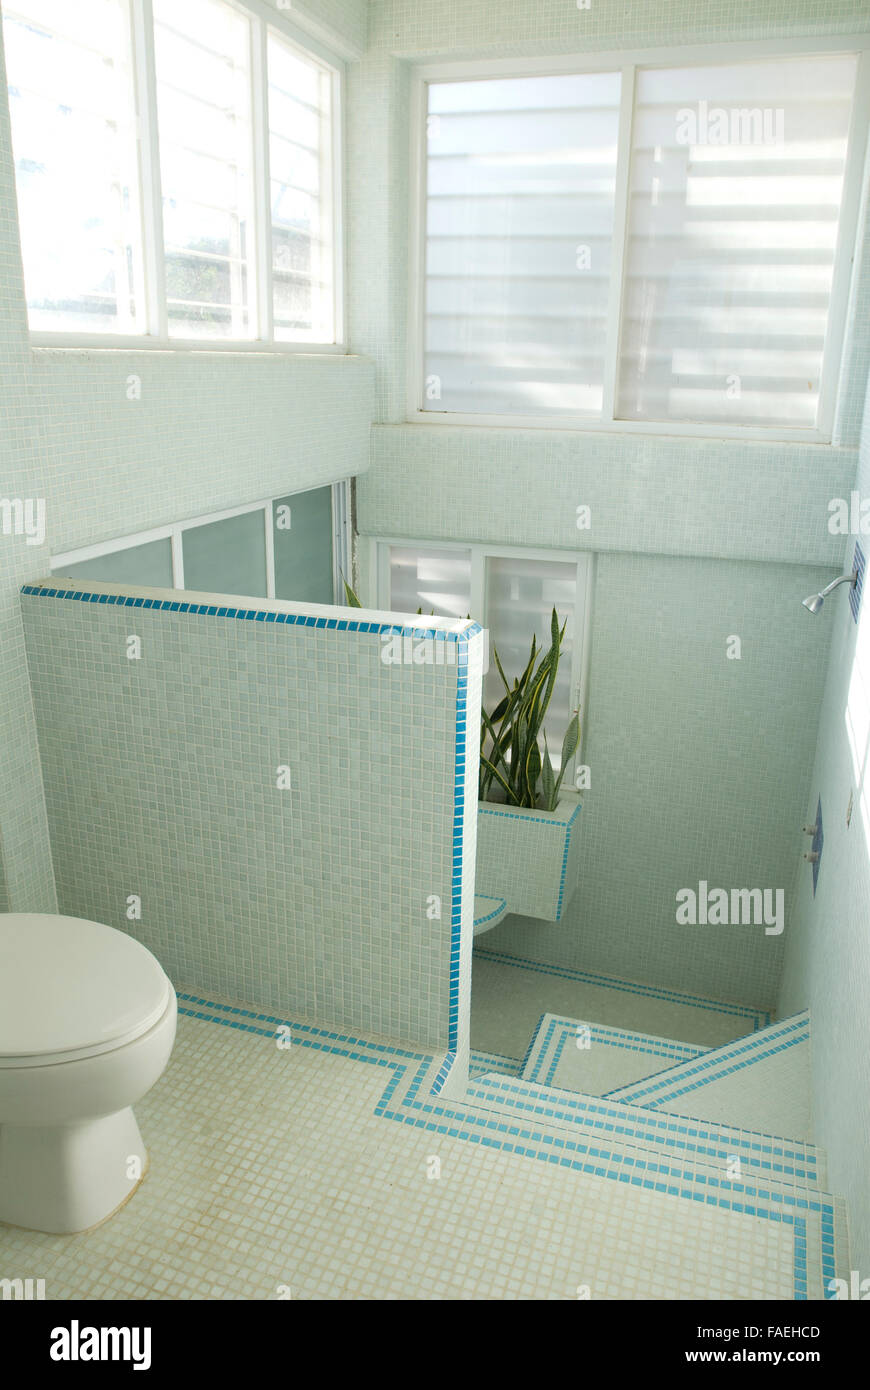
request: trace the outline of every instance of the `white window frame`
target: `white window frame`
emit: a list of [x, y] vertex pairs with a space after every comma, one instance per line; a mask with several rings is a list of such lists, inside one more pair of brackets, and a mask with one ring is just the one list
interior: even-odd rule
[[[435, 426], [472, 425], [478, 427], [557, 430], [712, 438], [741, 438], [830, 444], [833, 436], [838, 387], [843, 372], [848, 312], [858, 274], [859, 225], [870, 125], [870, 37], [864, 36], [765, 41], [561, 56], [554, 58], [498, 59], [417, 65], [412, 76], [410, 141], [411, 240], [409, 260], [407, 417], [410, 422]], [[616, 417], [615, 404], [625, 273], [625, 248], [636, 71], [646, 67], [686, 67], [816, 54], [856, 54], [859, 58], [844, 177], [839, 236], [835, 253], [817, 421], [815, 428], [670, 421], [633, 421]], [[429, 83], [503, 78], [603, 72], [622, 72], [612, 258], [614, 270], [609, 292], [602, 418], [571, 414], [536, 416], [424, 410], [425, 348], [426, 133]]]
[[[575, 760], [581, 763], [586, 739], [586, 710], [588, 698], [591, 634], [592, 600], [595, 572], [594, 553], [476, 543], [466, 543], [429, 538], [401, 538], [380, 536], [368, 538], [368, 566], [370, 606], [381, 611], [392, 611], [390, 584], [390, 547], [399, 547], [411, 549], [461, 551], [471, 555], [470, 615], [483, 624], [489, 606], [486, 581], [487, 563], [489, 558], [546, 561], [576, 564], [576, 595], [574, 621], [570, 636], [573, 644], [570, 678], [572, 707], [579, 709], [581, 737]], [[558, 756], [558, 750], [550, 750]]]
[[[99, 558], [150, 543], [169, 539], [171, 547], [173, 589], [184, 590], [183, 535], [185, 531], [246, 514], [262, 511], [264, 524], [267, 598], [275, 599], [274, 504], [277, 499], [270, 498], [221, 511], [209, 513], [174, 523], [53, 555], [50, 560], [50, 569], [54, 572], [65, 566]], [[348, 574], [351, 543], [349, 521], [349, 478], [331, 485], [323, 484], [281, 495], [286, 497], [300, 496], [324, 486], [331, 486], [333, 575], [335, 595], [341, 595], [341, 572]]]
[[[144, 262], [146, 319], [151, 331], [138, 335], [30, 331], [30, 342], [33, 349], [172, 350], [204, 352], [269, 352], [299, 354], [346, 354], [346, 290], [344, 235], [344, 123], [346, 66], [344, 60], [292, 22], [287, 13], [257, 0], [222, 0], [251, 19], [252, 151], [254, 204], [251, 270], [256, 286], [257, 323], [252, 337], [235, 339], [186, 339], [169, 335], [165, 288], [162, 204], [159, 155], [154, 28], [152, 0], [129, 0], [138, 128], [142, 252]], [[316, 58], [330, 70], [332, 83], [331, 202], [333, 249], [334, 343], [276, 341], [273, 336], [273, 315], [266, 49], [269, 27], [303, 53]]]

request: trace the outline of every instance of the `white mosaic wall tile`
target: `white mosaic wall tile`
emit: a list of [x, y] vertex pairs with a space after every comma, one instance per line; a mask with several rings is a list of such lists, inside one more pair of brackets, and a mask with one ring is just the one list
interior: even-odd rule
[[[841, 545], [827, 532], [828, 500], [851, 489], [870, 339], [865, 308], [870, 290], [870, 246], [864, 249], [838, 419], [839, 450], [786, 444], [406, 425], [409, 86], [412, 61], [442, 57], [491, 57], [868, 31], [870, 16], [862, 0], [801, 0], [797, 7], [718, 0], [688, 9], [680, 0], [640, 7], [599, 0], [587, 11], [557, 0], [440, 6], [384, 0], [371, 6], [368, 54], [349, 74], [354, 120], [350, 134], [351, 312], [355, 346], [376, 358], [378, 424], [373, 431], [372, 466], [357, 489], [362, 533], [575, 549], [577, 503], [592, 504], [597, 569], [587, 751], [594, 781], [580, 818], [581, 891], [558, 929], [514, 917], [494, 930], [487, 941], [522, 956], [672, 985], [770, 1007], [776, 999], [783, 943], [739, 927], [720, 934], [676, 930], [672, 905], [676, 888], [707, 880], [791, 889], [791, 827], [802, 817], [830, 631], [808, 630], [799, 600], [833, 575]], [[743, 634], [743, 662], [723, 665], [724, 635]]]
[[[767, 935], [762, 925], [684, 926], [676, 921], [676, 893], [699, 885], [782, 890], [785, 913], [791, 908], [795, 827], [802, 823], [831, 625], [809, 618], [800, 600], [818, 586], [819, 573], [812, 568], [621, 555], [598, 556], [592, 630], [590, 691], [584, 757], [591, 779], [578, 820], [580, 861], [578, 889], [562, 922], [553, 926], [522, 917], [510, 917], [490, 934], [486, 945], [525, 957], [770, 1008], [776, 999], [785, 934]], [[741, 636], [741, 659], [728, 659], [726, 638]]]
[[[43, 499], [46, 507], [46, 541], [40, 547], [0, 534], [0, 642], [4, 655], [0, 687], [0, 745], [5, 773], [0, 790], [0, 904], [18, 910], [53, 909], [55, 894], [17, 594], [20, 583], [48, 574], [50, 554], [184, 518], [338, 480], [367, 468], [369, 423], [372, 412], [372, 366], [358, 358], [212, 353], [31, 352], [27, 337], [6, 87], [0, 35], [0, 497]], [[363, 0], [328, 0], [307, 6], [327, 27], [346, 24], [351, 41], [362, 44], [366, 18]], [[131, 374], [141, 377], [141, 400], [129, 400], [126, 385]]]
[[369, 0], [288, 0], [265, 0], [266, 4], [279, 11], [286, 18], [336, 46], [340, 54], [360, 52], [366, 47]]
[[[812, 1073], [815, 1128], [819, 1141], [829, 1149], [831, 1180], [848, 1197], [854, 1264], [865, 1276], [870, 1269], [870, 1088], [867, 1083], [867, 1036], [870, 993], [870, 655], [870, 605], [865, 587], [858, 622], [853, 621], [845, 587], [830, 597], [815, 622], [825, 622], [832, 632], [831, 656], [814, 765], [803, 821], [814, 822], [819, 797], [822, 803], [824, 846], [815, 896], [810, 868], [800, 857], [810, 842], [795, 829], [791, 846], [795, 865], [793, 924], [787, 942], [780, 1011], [786, 1014], [808, 1006], [812, 1017]], [[870, 497], [870, 395], [868, 391], [857, 488], [862, 498]], [[851, 570], [856, 537], [849, 537], [842, 550], [843, 572]], [[870, 537], [861, 537], [866, 554]]]
[[562, 800], [553, 812], [479, 803], [476, 886], [481, 893], [507, 899], [509, 911], [551, 921], [560, 921], [567, 911], [577, 886], [580, 805], [573, 796]]
[[[447, 538], [601, 552], [626, 552], [835, 566], [839, 563], [841, 542], [828, 531], [828, 499], [849, 494], [857, 464], [857, 450], [746, 441], [709, 441], [542, 430], [518, 430], [416, 425], [380, 425], [372, 430], [372, 467], [359, 486], [359, 527], [363, 533], [429, 539]], [[578, 534], [576, 508], [581, 504], [591, 507], [591, 529]]]
[[[469, 831], [466, 859], [452, 853], [461, 807], [454, 778], [476, 777], [457, 742], [462, 665], [386, 665], [380, 632], [324, 630], [270, 621], [136, 609], [59, 597], [22, 597], [61, 912], [126, 929], [153, 950], [171, 978], [321, 1021], [455, 1049], [457, 1036], [467, 1044], [468, 974], [472, 929], [474, 827]], [[314, 609], [322, 624], [346, 621], [352, 610]], [[126, 659], [129, 634], [141, 637], [142, 659]], [[257, 601], [258, 610], [283, 616], [293, 606]], [[460, 899], [466, 947], [459, 978]], [[150, 592], [91, 584], [101, 594]], [[141, 900], [140, 917], [127, 917], [130, 894]], [[480, 663], [480, 631], [468, 643]]]
[[[0, 748], [4, 772], [0, 785], [0, 910], [53, 910], [56, 904], [36, 738], [17, 591], [20, 583], [46, 572], [47, 546], [29, 543], [24, 535], [6, 534], [5, 529], [0, 532]], [[8, 112], [4, 86], [0, 80], [0, 348], [0, 499], [35, 500], [45, 495], [40, 448], [40, 421], [31, 408], [30, 362], [26, 349], [24, 310]], [[3, 71], [3, 37], [0, 31], [0, 76]]]

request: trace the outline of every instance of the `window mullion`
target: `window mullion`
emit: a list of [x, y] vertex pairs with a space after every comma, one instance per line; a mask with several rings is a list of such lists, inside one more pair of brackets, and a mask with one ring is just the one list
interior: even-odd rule
[[254, 245], [253, 266], [256, 288], [257, 337], [270, 343], [274, 337], [274, 311], [272, 274], [270, 161], [269, 138], [267, 26], [261, 19], [251, 17], [252, 58], [252, 118], [251, 127], [253, 147], [254, 193]]
[[159, 153], [156, 70], [154, 48], [154, 20], [151, 0], [132, 0], [135, 68], [136, 74], [140, 148], [140, 174], [142, 185], [143, 232], [147, 315], [147, 332], [163, 340], [169, 336], [166, 299], [162, 201]]
[[470, 613], [472, 618], [485, 628], [489, 628], [487, 608], [486, 579], [486, 552], [481, 546], [471, 546], [471, 576]]
[[181, 526], [172, 529], [171, 538], [171, 549], [174, 587], [178, 589], [184, 589], [183, 533]]
[[859, 322], [854, 303], [858, 284], [859, 227], [867, 171], [870, 167], [870, 149], [867, 142], [868, 123], [870, 119], [870, 52], [864, 51], [860, 57], [857, 69], [844, 174], [840, 218], [840, 229], [835, 256], [830, 294], [826, 340], [824, 344], [816, 426], [836, 444], [840, 442], [840, 422], [837, 418], [837, 383], [840, 377], [847, 324]]
[[269, 501], [264, 508], [265, 548], [266, 574], [266, 598], [275, 599], [276, 583], [274, 537], [274, 501]]
[[630, 209], [629, 191], [632, 149], [632, 130], [635, 92], [635, 66], [629, 65], [621, 69], [620, 111], [618, 134], [617, 157], [606, 334], [602, 410], [602, 421], [610, 424], [616, 417], [616, 398], [618, 378], [623, 290], [625, 281]]

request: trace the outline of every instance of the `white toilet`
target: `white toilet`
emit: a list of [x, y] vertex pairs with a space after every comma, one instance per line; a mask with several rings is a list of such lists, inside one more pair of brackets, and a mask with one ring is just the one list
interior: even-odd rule
[[177, 1006], [174, 989], [154, 956], [133, 938], [107, 926], [72, 917], [38, 914], [0, 914], [0, 1221], [52, 1233], [82, 1231], [102, 1221], [127, 1200], [146, 1171], [147, 1156], [131, 1107], [155, 1084], [169, 1061], [175, 1035]]

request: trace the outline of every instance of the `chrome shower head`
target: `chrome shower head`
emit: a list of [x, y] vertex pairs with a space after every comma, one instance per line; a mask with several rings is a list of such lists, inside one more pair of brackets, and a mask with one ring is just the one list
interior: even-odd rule
[[852, 573], [840, 576], [818, 593], [809, 596], [802, 601], [803, 606], [812, 614], [818, 613], [823, 606], [826, 597], [835, 588], [844, 583], [849, 583], [853, 588], [857, 581], [858, 573], [856, 568]]

